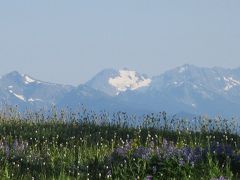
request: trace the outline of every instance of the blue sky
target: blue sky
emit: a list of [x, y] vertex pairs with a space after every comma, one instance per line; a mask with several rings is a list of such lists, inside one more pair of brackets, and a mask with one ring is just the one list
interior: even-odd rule
[[0, 1], [0, 75], [15, 70], [25, 73], [42, 80], [67, 84], [80, 84], [91, 78], [99, 71], [105, 68], [120, 68], [127, 67], [151, 75], [157, 75], [171, 68], [187, 63], [210, 67], [214, 66], [235, 67], [240, 67], [240, 0], [234, 0], [124, 0], [118, 1], [108, 0], [89, 0], [85, 1], [75, 0], [44, 0], [38, 1], [26, 0], [16, 1]]

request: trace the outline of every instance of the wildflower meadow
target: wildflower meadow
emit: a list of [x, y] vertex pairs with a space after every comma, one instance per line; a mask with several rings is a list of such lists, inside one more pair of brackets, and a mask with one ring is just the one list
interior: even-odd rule
[[190, 119], [183, 119], [175, 117], [168, 117], [164, 111], [157, 114], [143, 115], [140, 117], [127, 115], [125, 112], [119, 112], [112, 114], [105, 112], [96, 113], [91, 111], [82, 110], [78, 112], [71, 111], [67, 113], [63, 111], [60, 112], [54, 111], [47, 113], [38, 112], [38, 113], [25, 112], [21, 114], [11, 108], [0, 113], [0, 179], [60, 179], [58, 180], [73, 179], [127, 179], [139, 180], [170, 179], [206, 179], [211, 180], [240, 179], [240, 147], [238, 129], [238, 121], [234, 119], [212, 118], [201, 117]]

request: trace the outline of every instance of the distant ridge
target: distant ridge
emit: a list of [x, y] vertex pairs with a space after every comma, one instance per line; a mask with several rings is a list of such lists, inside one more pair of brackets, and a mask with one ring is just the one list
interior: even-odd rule
[[213, 116], [221, 115], [226, 117], [233, 116], [240, 117], [240, 68], [232, 69], [217, 67], [209, 68], [199, 67], [187, 64], [172, 69], [158, 76], [153, 77], [149, 77], [138, 72], [126, 68], [118, 70], [112, 69], [106, 69], [100, 72], [86, 83], [76, 87], [44, 82], [27, 75], [14, 71], [0, 77], [0, 104], [18, 105], [20, 109], [29, 108], [36, 110], [40, 108], [49, 108], [53, 105], [60, 108], [69, 106], [73, 108], [81, 104], [86, 105], [86, 107], [97, 111], [101, 110], [114, 111], [124, 111], [134, 113], [144, 113], [164, 111], [174, 114], [197, 114], [195, 115], [206, 114]]

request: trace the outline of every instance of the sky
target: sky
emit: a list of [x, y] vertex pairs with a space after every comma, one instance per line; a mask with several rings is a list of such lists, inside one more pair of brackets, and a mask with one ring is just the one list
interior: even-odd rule
[[27, 0], [0, 1], [0, 75], [16, 70], [41, 80], [58, 83], [77, 85], [85, 82], [91, 78], [98, 72], [106, 68], [129, 68], [151, 76], [158, 75], [172, 68], [186, 64], [208, 67], [219, 66], [231, 68], [240, 67], [240, 0], [129, 0], [122, 0], [118, 1], [108, 0], [43, 0], [39, 1]]

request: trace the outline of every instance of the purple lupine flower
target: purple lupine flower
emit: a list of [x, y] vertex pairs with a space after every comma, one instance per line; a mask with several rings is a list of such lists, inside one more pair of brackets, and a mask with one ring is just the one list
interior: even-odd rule
[[153, 176], [150, 175], [146, 177], [146, 180], [153, 180]]
[[235, 161], [240, 162], [240, 155], [236, 155], [238, 156], [235, 156]]
[[139, 147], [136, 149], [135, 150], [133, 154], [133, 157], [138, 158], [144, 159], [145, 160], [149, 160], [151, 156], [151, 150], [149, 148], [143, 147]]
[[202, 149], [199, 147], [192, 148], [188, 147], [185, 147], [181, 149], [180, 152], [180, 157], [182, 157], [185, 162], [191, 164], [191, 166], [194, 166], [197, 162], [201, 160], [203, 156]]
[[115, 149], [113, 154], [114, 154], [120, 157], [125, 158], [128, 156], [129, 151], [130, 151], [132, 146], [130, 142], [128, 142], [128, 143], [121, 147], [118, 147]]
[[213, 178], [210, 180], [229, 180], [227, 179], [226, 179], [222, 176], [218, 178]]
[[195, 147], [193, 154], [194, 152], [194, 160], [196, 161], [200, 161], [203, 157], [203, 149], [199, 147]]
[[15, 152], [16, 153], [21, 153], [26, 149], [28, 144], [27, 143], [22, 141], [23, 142], [20, 142], [16, 139], [13, 144], [13, 149]]
[[17, 139], [16, 138], [13, 144], [13, 149], [16, 150], [18, 148], [19, 144]]
[[217, 155], [221, 155], [224, 154], [224, 147], [221, 145], [220, 145], [216, 147], [215, 151]]
[[165, 140], [164, 140], [161, 149], [160, 147], [160, 151], [162, 151], [161, 154], [163, 159], [171, 159], [173, 157], [177, 156], [177, 155], [179, 152], [179, 150], [175, 147], [173, 143], [169, 143]]
[[184, 147], [180, 150], [180, 154], [184, 159], [185, 160], [188, 162], [189, 162], [192, 156], [192, 149], [189, 147]]
[[197, 146], [196, 148], [195, 146], [194, 153], [196, 155], [197, 155], [201, 156], [203, 151], [202, 148]]
[[232, 156], [233, 154], [233, 150], [231, 146], [229, 145], [225, 145], [213, 143], [213, 144], [210, 145], [210, 153], [212, 154], [216, 153], [215, 154], [219, 156], [219, 155], [223, 155], [223, 154], [227, 156]]
[[203, 158], [203, 150], [199, 147], [191, 148], [187, 146], [181, 148], [177, 148], [173, 143], [168, 143], [164, 138], [162, 146], [163, 147], [157, 148], [157, 155], [160, 156], [161, 159], [167, 160], [173, 158], [177, 159], [179, 163], [180, 167], [181, 166], [185, 165], [185, 163], [192, 165], [190, 166], [195, 166], [195, 164]]
[[228, 180], [224, 177], [222, 176], [218, 179], [221, 180]]
[[11, 157], [10, 156], [10, 148], [8, 144], [6, 142], [5, 147], [5, 153], [7, 158]]
[[231, 146], [229, 145], [225, 145], [224, 149], [225, 151], [226, 156], [232, 156], [233, 154], [233, 150]]
[[126, 157], [128, 153], [128, 150], [123, 147], [117, 147], [114, 152], [119, 156], [124, 157]]
[[163, 145], [162, 143], [163, 147], [164, 147], [168, 146], [168, 142], [164, 137], [163, 141]]

